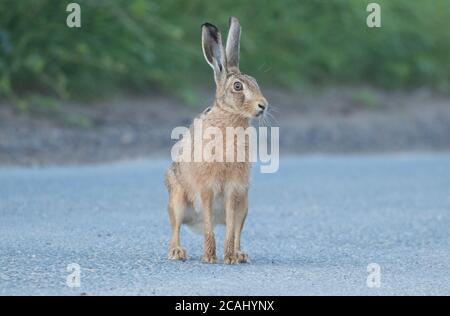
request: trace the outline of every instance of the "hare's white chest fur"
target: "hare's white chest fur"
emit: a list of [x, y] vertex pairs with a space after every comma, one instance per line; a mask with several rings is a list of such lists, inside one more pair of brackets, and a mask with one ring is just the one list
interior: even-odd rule
[[[194, 205], [187, 207], [186, 211], [184, 215], [183, 223], [187, 225], [194, 233], [199, 234], [203, 234], [203, 215], [202, 213], [200, 197], [197, 197]], [[212, 220], [214, 227], [220, 224], [225, 225], [225, 214], [224, 199], [223, 195], [219, 195], [214, 198], [213, 205]]]
[[[243, 194], [247, 191], [247, 186], [236, 182], [229, 182], [225, 184], [217, 183], [210, 188], [213, 193], [212, 214], [212, 221], [214, 226], [226, 224], [225, 207], [226, 196], [234, 192], [238, 191]], [[194, 203], [188, 206], [184, 214], [183, 223], [187, 225], [193, 232], [199, 234], [203, 233], [203, 218], [201, 200], [200, 194], [196, 193], [194, 199]]]

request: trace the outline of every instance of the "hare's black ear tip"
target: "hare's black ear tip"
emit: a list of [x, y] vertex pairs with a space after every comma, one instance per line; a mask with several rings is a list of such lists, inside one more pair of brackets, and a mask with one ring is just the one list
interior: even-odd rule
[[211, 31], [218, 32], [218, 28], [214, 25], [208, 22], [206, 22], [201, 25], [202, 30], [204, 26], [205, 27], [209, 30]]
[[219, 31], [217, 27], [214, 25], [210, 23], [206, 22], [207, 23], [202, 24], [202, 32], [205, 27], [211, 37], [217, 42], [218, 42], [219, 35]]

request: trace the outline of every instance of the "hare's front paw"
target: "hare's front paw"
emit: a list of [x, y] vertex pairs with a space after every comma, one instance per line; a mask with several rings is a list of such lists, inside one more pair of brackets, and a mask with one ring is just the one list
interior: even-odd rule
[[237, 251], [236, 254], [236, 261], [239, 263], [245, 263], [249, 262], [249, 258], [247, 254], [243, 252], [239, 251]]
[[234, 254], [232, 255], [228, 255], [224, 256], [224, 264], [235, 264], [239, 262], [237, 262], [237, 258]]
[[174, 247], [169, 250], [169, 259], [172, 260], [186, 260], [186, 253], [184, 249], [180, 247]]
[[202, 259], [202, 260], [204, 263], [215, 264], [217, 260], [216, 256], [214, 255], [207, 255], [205, 254]]
[[224, 263], [227, 264], [246, 263], [249, 261], [248, 256], [246, 253], [239, 251], [229, 255], [225, 255], [224, 258]]

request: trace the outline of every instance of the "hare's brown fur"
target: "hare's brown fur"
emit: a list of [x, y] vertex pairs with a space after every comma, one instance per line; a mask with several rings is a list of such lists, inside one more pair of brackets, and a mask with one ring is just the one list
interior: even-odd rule
[[[226, 230], [224, 257], [224, 262], [229, 264], [234, 263], [246, 262], [248, 258], [246, 254], [241, 252], [240, 241], [241, 233], [248, 210], [248, 200], [249, 178], [251, 165], [248, 159], [244, 162], [173, 162], [166, 174], [166, 184], [169, 194], [168, 210], [172, 229], [172, 235], [169, 252], [169, 258], [185, 260], [186, 256], [185, 250], [180, 246], [180, 224], [187, 224], [203, 232], [204, 236], [204, 252], [203, 261], [209, 263], [216, 263], [216, 246], [214, 232], [214, 224], [226, 224]], [[226, 55], [221, 43], [221, 37], [216, 27], [210, 24], [203, 24], [202, 29], [202, 44], [206, 60], [214, 70], [215, 79], [217, 86], [215, 100], [213, 105], [196, 118], [202, 121], [203, 131], [209, 127], [217, 127], [225, 136], [227, 127], [241, 127], [245, 129], [250, 126], [250, 119], [262, 113], [267, 106], [267, 102], [261, 93], [256, 82], [252, 77], [240, 73], [238, 66], [239, 58], [239, 49], [240, 27], [236, 18], [231, 18], [226, 50]], [[235, 92], [236, 81], [241, 83], [242, 89]], [[248, 158], [248, 142], [245, 147]], [[235, 157], [238, 147], [234, 145]], [[191, 125], [191, 135], [193, 135], [193, 126]]]

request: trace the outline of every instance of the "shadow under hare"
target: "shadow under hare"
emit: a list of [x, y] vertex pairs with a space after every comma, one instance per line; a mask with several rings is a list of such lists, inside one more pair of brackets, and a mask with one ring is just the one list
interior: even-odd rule
[[[241, 162], [230, 162], [226, 160], [209, 162], [201, 161], [196, 163], [192, 160], [173, 162], [167, 171], [165, 181], [169, 193], [168, 210], [172, 230], [172, 234], [169, 251], [169, 258], [176, 260], [186, 260], [186, 253], [180, 244], [180, 228], [183, 223], [196, 231], [204, 234], [204, 250], [203, 261], [207, 263], [213, 263], [217, 262], [214, 229], [215, 224], [226, 224], [226, 235], [224, 245], [224, 263], [229, 264], [248, 262], [248, 257], [241, 249], [240, 235], [248, 212], [248, 201], [249, 179], [251, 164], [249, 160]], [[216, 85], [215, 102], [196, 118], [202, 122], [202, 131], [209, 127], [218, 128], [225, 136], [227, 127], [241, 128], [245, 129], [250, 126], [252, 118], [258, 117], [264, 113], [268, 106], [268, 102], [262, 94], [255, 79], [239, 71], [239, 57], [241, 28], [238, 20], [234, 17], [230, 17], [226, 48], [222, 44], [221, 35], [217, 27], [209, 23], [203, 23], [202, 28], [202, 47], [205, 59], [214, 71], [214, 78]], [[189, 146], [194, 143], [189, 135], [188, 139], [184, 136], [183, 141], [190, 141]], [[244, 150], [248, 150], [248, 141], [246, 137]], [[243, 147], [234, 146], [234, 155], [238, 149]], [[192, 123], [190, 130], [190, 135], [194, 135]]]

